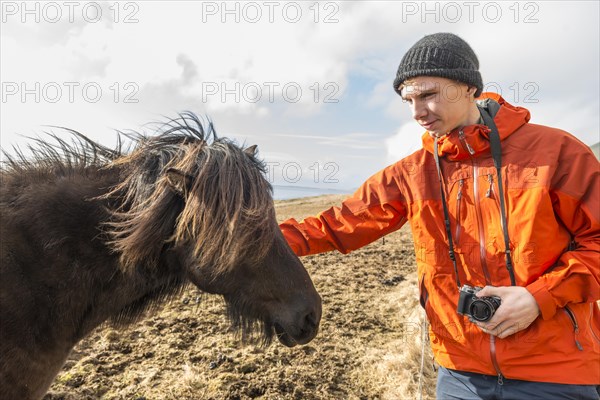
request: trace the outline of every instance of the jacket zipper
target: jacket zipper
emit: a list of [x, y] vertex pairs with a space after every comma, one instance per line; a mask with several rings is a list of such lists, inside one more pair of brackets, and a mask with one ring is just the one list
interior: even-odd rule
[[[491, 173], [487, 175], [488, 179], [489, 187], [486, 193], [486, 197], [494, 200], [496, 204], [498, 212], [500, 214], [501, 210], [499, 199], [495, 192], [494, 187], [494, 174], [491, 174]], [[504, 229], [504, 225], [501, 217], [500, 220], [500, 224], [502, 229]]]
[[[480, 259], [485, 279], [487, 284], [491, 285], [491, 278], [488, 269], [485, 254], [486, 256], [485, 240], [483, 228], [483, 221], [481, 216], [478, 179], [478, 167], [476, 159], [471, 158], [473, 167], [473, 181], [474, 203], [478, 220], [478, 227], [480, 250]], [[467, 149], [471, 156], [475, 154], [475, 152], [466, 140], [463, 129], [461, 129], [458, 134], [461, 144]]]
[[563, 309], [568, 316], [572, 323], [574, 328], [574, 338], [576, 346], [577, 347], [579, 351], [583, 351], [583, 347], [578, 340], [579, 328], [577, 320], [572, 310], [567, 306], [566, 305]]
[[488, 270], [487, 265], [486, 258], [485, 235], [483, 227], [483, 220], [481, 215], [480, 204], [479, 188], [478, 177], [478, 166], [476, 160], [472, 158], [473, 168], [473, 179], [474, 203], [477, 217], [478, 221], [478, 231], [480, 250], [480, 260], [485, 279], [487, 285], [491, 285], [491, 277]]
[[[480, 254], [482, 266], [486, 281], [486, 284], [491, 285], [491, 280], [489, 272], [487, 268], [487, 263], [485, 257], [485, 241], [483, 229], [483, 220], [481, 215], [479, 194], [478, 189], [478, 167], [476, 161], [473, 160], [474, 191], [474, 201], [478, 223], [480, 246]], [[499, 386], [504, 384], [504, 378], [497, 359], [496, 354], [495, 337], [491, 334], [489, 334], [490, 340], [490, 355], [492, 363], [497, 373], [498, 381]]]
[[[481, 216], [478, 177], [478, 166], [476, 160], [472, 158], [473, 168], [473, 180], [474, 202], [478, 223], [478, 227], [480, 247], [480, 255], [482, 267], [486, 281], [486, 284], [491, 284], [491, 278], [487, 267], [487, 263], [485, 257], [485, 241], [483, 227], [483, 221]], [[497, 360], [496, 354], [495, 337], [490, 334], [490, 355], [492, 363], [497, 373], [499, 386], [504, 384], [504, 377]], [[476, 153], [474, 151], [466, 140], [463, 130], [459, 130], [459, 139], [463, 145], [472, 156]], [[489, 188], [488, 192], [491, 196], [493, 189], [493, 187], [490, 180], [491, 191]]]
[[491, 360], [494, 367], [497, 373], [498, 384], [503, 386], [504, 382], [504, 377], [497, 360], [496, 356], [495, 335], [494, 337], [491, 333], [490, 336], [490, 350]]
[[461, 220], [461, 206], [462, 192], [464, 183], [464, 179], [460, 179], [458, 184], [459, 186], [456, 201], [457, 199], [456, 214], [456, 218], [457, 224], [456, 222], [455, 239], [456, 243], [459, 243], [461, 231], [462, 231]]

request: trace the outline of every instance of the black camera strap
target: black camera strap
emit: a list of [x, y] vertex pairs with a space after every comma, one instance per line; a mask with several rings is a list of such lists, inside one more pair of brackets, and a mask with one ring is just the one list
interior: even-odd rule
[[445, 229], [448, 243], [449, 247], [449, 256], [452, 261], [455, 274], [456, 284], [460, 290], [461, 284], [459, 277], [457, 264], [454, 249], [448, 208], [445, 193], [443, 181], [443, 177], [438, 153], [438, 138], [434, 138], [434, 156], [436, 164], [440, 186], [440, 191], [442, 204], [445, 220]]
[[[512, 286], [516, 285], [510, 247], [506, 215], [506, 207], [504, 199], [504, 194], [501, 170], [501, 150], [500, 137], [495, 123], [487, 111], [482, 107], [478, 106], [481, 115], [486, 126], [490, 127], [490, 142], [492, 158], [497, 172], [497, 177], [500, 201], [500, 208], [501, 220], [505, 245], [505, 257], [506, 267], [509, 273]], [[445, 221], [445, 229], [449, 247], [449, 256], [452, 261], [457, 285], [460, 290], [461, 286], [453, 243], [449, 213], [445, 194], [442, 171], [441, 169], [438, 151], [438, 139], [434, 139], [434, 156], [436, 164], [440, 186], [440, 192]]]
[[481, 115], [486, 125], [491, 129], [490, 136], [491, 153], [497, 173], [497, 177], [499, 193], [500, 207], [501, 220], [505, 245], [505, 261], [507, 270], [508, 270], [512, 286], [516, 285], [512, 260], [506, 214], [506, 207], [505, 203], [501, 170], [501, 146], [499, 133], [496, 125], [493, 119], [484, 107], [478, 107]]

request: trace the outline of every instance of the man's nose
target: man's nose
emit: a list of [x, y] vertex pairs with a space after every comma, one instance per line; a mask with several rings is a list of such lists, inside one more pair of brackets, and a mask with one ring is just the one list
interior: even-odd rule
[[427, 114], [427, 110], [423, 103], [417, 101], [413, 101], [411, 108], [413, 119], [418, 120], [423, 119]]

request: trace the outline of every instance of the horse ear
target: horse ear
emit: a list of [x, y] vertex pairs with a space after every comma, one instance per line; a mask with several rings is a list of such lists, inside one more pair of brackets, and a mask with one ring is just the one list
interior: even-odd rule
[[255, 157], [257, 153], [257, 145], [253, 145], [249, 147], [245, 149], [244, 148], [244, 152], [250, 156]]
[[191, 178], [183, 172], [177, 169], [173, 168], [168, 168], [165, 173], [168, 183], [172, 190], [183, 197], [185, 196], [191, 185]]

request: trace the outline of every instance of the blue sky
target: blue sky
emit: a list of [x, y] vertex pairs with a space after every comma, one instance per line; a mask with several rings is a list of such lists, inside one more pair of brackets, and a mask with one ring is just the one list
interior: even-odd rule
[[269, 163], [273, 184], [323, 187], [330, 189], [353, 189], [376, 171], [419, 148], [422, 129], [411, 119], [408, 107], [394, 92], [391, 85], [398, 63], [407, 49], [424, 35], [436, 32], [454, 32], [469, 42], [478, 56], [486, 89], [498, 88], [508, 102], [531, 109], [532, 122], [566, 129], [589, 145], [600, 141], [599, 5], [598, 1], [504, 2], [311, 1], [203, 2], [130, 1], [116, 2], [2, 2], [2, 6], [0, 77], [2, 82], [1, 145], [5, 149], [28, 142], [21, 135], [30, 136], [48, 129], [43, 125], [58, 125], [76, 129], [104, 143], [113, 144], [115, 129], [145, 130], [143, 125], [187, 109], [212, 118], [220, 135], [231, 137], [242, 143], [259, 145], [259, 156]]

